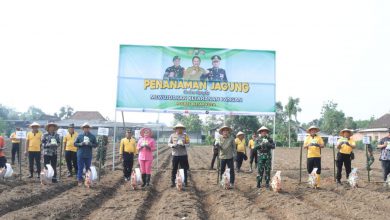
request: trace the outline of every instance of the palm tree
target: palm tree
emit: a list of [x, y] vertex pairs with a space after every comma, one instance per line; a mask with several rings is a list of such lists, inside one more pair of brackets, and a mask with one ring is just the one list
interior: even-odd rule
[[286, 112], [287, 112], [288, 119], [288, 123], [289, 129], [288, 127], [289, 143], [289, 149], [291, 146], [291, 117], [294, 116], [295, 120], [296, 123], [297, 121], [297, 113], [300, 112], [301, 112], [301, 108], [299, 106], [299, 98], [295, 98], [289, 97], [289, 99], [287, 104], [285, 107]]

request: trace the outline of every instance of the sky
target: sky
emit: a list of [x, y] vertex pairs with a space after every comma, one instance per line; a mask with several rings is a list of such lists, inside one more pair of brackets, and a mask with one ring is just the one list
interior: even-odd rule
[[[334, 101], [345, 114], [356, 119], [369, 119], [372, 115], [379, 117], [390, 111], [390, 102], [387, 103], [390, 78], [390, 1], [383, 0], [357, 1], [315, 1], [311, 0], [261, 1], [232, 1], [208, 0], [186, 1], [175, 0], [155, 1], [148, 0], [138, 1], [101, 1], [97, 0], [73, 1], [0, 1], [0, 103], [13, 108], [18, 111], [26, 111], [29, 106], [34, 105], [51, 114], [58, 111], [61, 106], [68, 105], [83, 111], [96, 110], [111, 119], [115, 118], [116, 89], [120, 44], [128, 44], [252, 49], [276, 51], [276, 99], [286, 105], [289, 96], [300, 99], [300, 105], [302, 112], [298, 114], [298, 121], [307, 122], [320, 117], [322, 105], [328, 100]], [[132, 122], [156, 121], [158, 116], [152, 113], [125, 113], [125, 120]], [[169, 124], [173, 121], [171, 114], [160, 114], [160, 121]], [[121, 114], [117, 112], [117, 119], [121, 121]]]

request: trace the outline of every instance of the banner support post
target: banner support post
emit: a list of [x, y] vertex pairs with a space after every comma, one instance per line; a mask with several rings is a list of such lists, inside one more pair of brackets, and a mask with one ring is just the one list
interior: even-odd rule
[[160, 113], [158, 113], [157, 120], [157, 126], [158, 124], [157, 133], [157, 169], [156, 169], [158, 173], [159, 167], [159, 135], [160, 137], [159, 132], [159, 128], [160, 130], [159, 125]]
[[114, 134], [113, 145], [113, 151], [112, 166], [112, 171], [116, 170], [115, 169], [115, 156], [116, 140], [116, 134], [117, 126], [116, 121], [117, 123], [117, 116], [116, 114], [117, 112], [115, 108], [114, 124], [114, 129], [113, 136]]

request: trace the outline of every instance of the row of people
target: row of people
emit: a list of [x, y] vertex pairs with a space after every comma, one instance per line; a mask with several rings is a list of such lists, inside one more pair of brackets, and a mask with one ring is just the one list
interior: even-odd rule
[[[119, 154], [124, 166], [123, 172], [125, 180], [129, 181], [133, 166], [134, 159], [137, 155], [141, 171], [144, 186], [150, 184], [153, 153], [156, 149], [156, 143], [152, 136], [152, 129], [143, 127], [140, 132], [141, 137], [137, 142], [132, 136], [131, 130], [126, 130], [126, 137], [122, 139], [120, 143]], [[25, 152], [28, 156], [30, 173], [29, 178], [33, 178], [34, 162], [36, 163], [37, 179], [41, 170], [41, 149], [43, 153], [44, 164], [50, 164], [54, 169], [53, 183], [57, 181], [56, 167], [57, 163], [57, 149], [60, 144], [60, 138], [56, 131], [58, 128], [57, 124], [50, 122], [45, 127], [47, 132], [43, 134], [39, 129], [40, 125], [34, 122], [30, 125], [31, 131], [27, 133], [26, 147]], [[77, 180], [81, 186], [83, 179], [83, 168], [89, 169], [92, 161], [92, 148], [97, 147], [96, 137], [91, 133], [89, 124], [82, 124], [82, 135], [74, 131], [74, 124], [69, 125], [68, 133], [64, 138], [65, 156], [70, 177], [73, 173], [73, 169], [77, 174]], [[235, 139], [231, 135], [232, 129], [226, 125], [219, 129], [220, 136], [216, 138], [213, 150], [212, 169], [216, 157], [220, 157], [221, 173], [221, 178], [227, 166], [230, 170], [230, 185], [234, 187], [235, 175], [235, 170], [240, 171], [242, 163], [246, 156], [246, 144], [243, 132], [238, 132]], [[252, 171], [252, 163], [256, 162], [258, 171], [257, 187], [261, 188], [263, 177], [267, 188], [269, 188], [272, 156], [271, 150], [275, 148], [275, 143], [269, 136], [269, 129], [264, 126], [257, 130], [257, 135], [253, 135], [248, 145], [250, 152], [250, 171]], [[185, 185], [187, 187], [187, 181], [189, 165], [187, 151], [190, 144], [189, 136], [184, 132], [186, 127], [179, 123], [174, 128], [174, 132], [169, 138], [168, 145], [172, 150], [172, 162], [171, 187], [175, 186], [176, 173], [179, 167], [184, 169]], [[321, 149], [325, 146], [322, 137], [317, 133], [321, 130], [317, 126], [312, 126], [306, 130], [308, 135], [305, 139], [303, 146], [307, 151], [307, 170], [309, 174], [316, 168], [317, 187], [320, 187], [321, 163]], [[338, 150], [336, 162], [337, 166], [336, 181], [341, 184], [342, 169], [344, 165], [347, 180], [351, 172], [351, 160], [353, 160], [353, 151], [356, 146], [355, 142], [351, 137], [353, 133], [351, 129], [343, 129], [340, 133], [341, 137], [338, 141], [336, 146]], [[390, 173], [390, 128], [389, 135], [378, 142], [378, 147], [381, 151], [380, 160], [382, 164], [384, 182]], [[4, 139], [0, 136], [0, 168], [4, 167], [6, 162], [4, 151]], [[11, 137], [13, 145], [18, 143], [13, 133]], [[236, 169], [233, 168], [236, 161]]]

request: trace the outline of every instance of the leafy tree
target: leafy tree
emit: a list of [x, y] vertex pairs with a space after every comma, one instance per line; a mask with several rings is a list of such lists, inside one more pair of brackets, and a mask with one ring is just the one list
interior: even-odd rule
[[356, 125], [356, 128], [361, 129], [368, 128], [371, 123], [375, 120], [375, 117], [373, 116], [371, 116], [369, 120], [359, 120], [355, 121]]
[[300, 112], [301, 112], [301, 108], [299, 106], [299, 98], [295, 98], [289, 97], [287, 105], [285, 106], [285, 110], [288, 117], [288, 135], [289, 139], [288, 144], [290, 149], [291, 145], [291, 119], [293, 115], [297, 125], [297, 113]]
[[346, 117], [344, 124], [344, 128], [347, 128], [355, 130], [357, 128], [357, 124], [353, 119], [353, 117]]
[[46, 114], [41, 110], [41, 109], [34, 106], [30, 106], [27, 111], [28, 112], [23, 113], [21, 117], [22, 119], [27, 120], [37, 120], [43, 116], [44, 115]]
[[260, 126], [260, 124], [258, 118], [255, 116], [243, 116], [239, 115], [241, 116], [230, 116], [228, 119], [227, 117], [226, 124], [231, 127], [232, 127], [234, 135], [240, 131], [244, 132], [247, 135], [257, 131], [257, 130]]
[[56, 115], [63, 120], [66, 119], [70, 118], [74, 113], [74, 109], [71, 107], [67, 105], [68, 106], [62, 106], [60, 109], [58, 114]]
[[185, 126], [187, 131], [196, 133], [201, 132], [202, 128], [202, 121], [199, 116], [198, 114], [191, 114], [187, 116], [177, 113], [175, 114], [174, 115], [174, 124], [181, 123]]
[[337, 135], [339, 131], [343, 129], [346, 121], [345, 115], [341, 110], [337, 110], [337, 105], [339, 104], [332, 102], [334, 101], [329, 101], [323, 105], [321, 113], [321, 118], [320, 120], [322, 121], [321, 126], [321, 130], [329, 134], [333, 135]]

